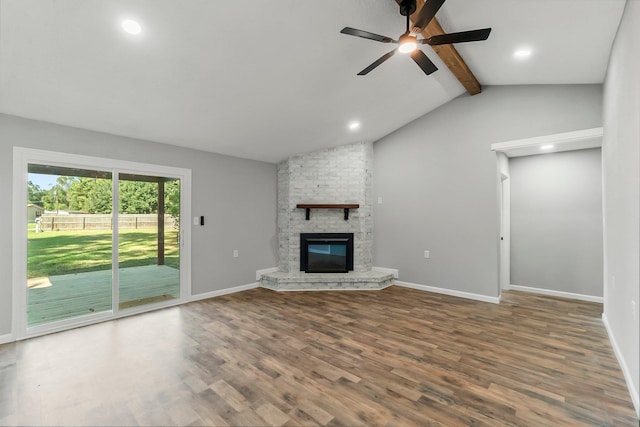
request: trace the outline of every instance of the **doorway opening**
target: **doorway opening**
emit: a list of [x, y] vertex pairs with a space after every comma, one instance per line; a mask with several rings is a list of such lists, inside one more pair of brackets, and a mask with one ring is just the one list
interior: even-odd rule
[[[598, 283], [591, 279], [587, 288], [585, 278], [592, 279], [602, 276], [596, 270], [598, 256], [593, 255], [597, 250], [599, 240], [590, 238], [598, 234], [596, 229], [601, 220], [597, 220], [598, 209], [596, 199], [600, 176], [593, 182], [595, 163], [578, 154], [568, 153], [548, 156], [552, 153], [570, 152], [584, 153], [600, 147], [602, 143], [603, 128], [594, 128], [492, 144], [491, 148], [497, 155], [497, 177], [499, 224], [499, 290], [516, 290], [597, 302], [602, 302], [602, 297], [598, 296]], [[572, 268], [575, 265], [591, 266], [592, 270]], [[522, 165], [535, 163], [538, 169], [527, 169]], [[561, 159], [568, 159], [570, 154], [573, 163], [557, 163]], [[571, 247], [574, 242], [588, 241], [584, 244]], [[523, 176], [524, 171], [535, 171]], [[590, 179], [576, 180], [577, 176]], [[566, 172], [570, 164], [572, 168], [570, 173]], [[585, 263], [584, 259], [592, 260]]]

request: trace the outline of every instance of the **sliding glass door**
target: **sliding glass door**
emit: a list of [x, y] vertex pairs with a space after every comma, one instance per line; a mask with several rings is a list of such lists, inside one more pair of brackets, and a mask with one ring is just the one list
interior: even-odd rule
[[184, 243], [189, 239], [189, 230], [181, 227], [181, 219], [189, 216], [189, 210], [185, 206], [185, 188], [189, 195], [190, 170], [16, 148], [14, 152], [15, 189], [13, 205], [18, 215], [14, 216], [14, 253], [27, 255], [23, 259], [18, 255], [14, 267], [15, 320], [19, 337], [32, 336], [168, 305], [185, 300], [189, 293], [188, 271], [180, 267], [186, 265]]

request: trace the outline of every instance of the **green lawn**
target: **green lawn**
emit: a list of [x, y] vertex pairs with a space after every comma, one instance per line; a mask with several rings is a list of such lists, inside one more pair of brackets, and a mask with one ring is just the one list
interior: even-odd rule
[[[111, 247], [112, 241], [111, 231], [52, 231], [37, 233], [29, 226], [28, 233], [28, 278], [41, 277], [111, 269], [112, 255]], [[120, 230], [119, 252], [120, 268], [157, 264], [157, 230], [151, 230]], [[179, 248], [177, 242], [177, 230], [165, 230], [165, 265], [179, 269]]]

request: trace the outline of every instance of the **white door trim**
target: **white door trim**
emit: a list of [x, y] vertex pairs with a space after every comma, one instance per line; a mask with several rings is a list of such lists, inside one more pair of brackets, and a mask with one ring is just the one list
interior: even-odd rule
[[[12, 336], [17, 340], [73, 328], [183, 303], [189, 301], [191, 294], [191, 228], [189, 219], [191, 215], [191, 169], [95, 157], [19, 147], [13, 147], [13, 237], [12, 247], [13, 253], [12, 282], [13, 286], [12, 311]], [[64, 320], [59, 322], [27, 328], [26, 311], [27, 295], [25, 282], [27, 275], [27, 188], [29, 162], [56, 166], [97, 169], [112, 172], [115, 181], [118, 173], [122, 172], [179, 178], [181, 182], [180, 251], [180, 279], [181, 285], [180, 298], [166, 303], [158, 303], [119, 311], [116, 303], [110, 312]], [[117, 239], [117, 228], [114, 233], [114, 239]]]
[[501, 290], [507, 290], [510, 286], [510, 180], [507, 174], [501, 173], [501, 179], [500, 192], [501, 202], [500, 207], [501, 211], [500, 232], [500, 284]]
[[[491, 144], [491, 150], [505, 153], [509, 158], [514, 157], [539, 154], [583, 149], [601, 147], [602, 143], [603, 131], [602, 126], [597, 128], [585, 129], [574, 131], [528, 138], [495, 143]], [[552, 149], [540, 151], [540, 147], [549, 144], [554, 145]]]

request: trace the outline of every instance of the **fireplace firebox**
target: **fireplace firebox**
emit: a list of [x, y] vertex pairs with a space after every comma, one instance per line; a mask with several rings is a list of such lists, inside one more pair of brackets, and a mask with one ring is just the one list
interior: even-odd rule
[[300, 270], [309, 273], [345, 273], [349, 271], [353, 271], [353, 233], [300, 233]]

